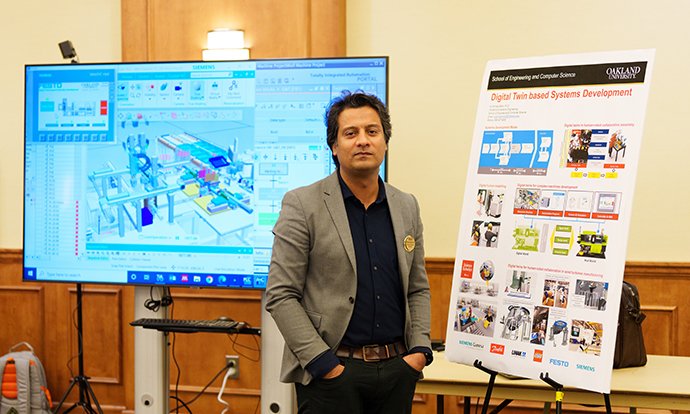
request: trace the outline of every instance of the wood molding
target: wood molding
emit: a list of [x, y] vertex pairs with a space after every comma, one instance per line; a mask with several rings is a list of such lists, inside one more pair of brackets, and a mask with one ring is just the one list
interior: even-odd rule
[[[625, 276], [649, 276], [690, 278], [690, 262], [661, 262], [639, 261], [628, 261], [625, 265]], [[447, 276], [452, 276], [455, 258], [437, 258], [425, 258], [427, 271], [431, 273], [441, 274]]]
[[270, 2], [251, 0], [205, 0], [203, 6], [196, 2], [185, 0], [121, 0], [122, 30], [122, 60], [126, 62], [201, 60], [201, 51], [206, 45], [206, 33], [214, 28], [225, 27], [244, 30], [246, 45], [251, 49], [251, 58], [291, 58], [344, 56], [346, 52], [346, 0], [295, 0], [283, 2]]
[[452, 276], [454, 266], [455, 258], [425, 258], [425, 266], [428, 273], [438, 274], [443, 275]]
[[[625, 273], [626, 277], [635, 277], [650, 276], [666, 278], [690, 278], [690, 262], [670, 262], [628, 261], [625, 266]], [[455, 259], [453, 258], [432, 257], [425, 259], [427, 271], [430, 275], [435, 275], [447, 277], [452, 277]], [[0, 249], [0, 264], [21, 264], [22, 260], [22, 249]], [[236, 299], [251, 299], [260, 298], [260, 293], [255, 296], [248, 297], [244, 295], [230, 296]], [[181, 292], [176, 295], [185, 296], [193, 296], [193, 294], [186, 294]], [[229, 296], [217, 295], [217, 299], [223, 299]], [[204, 295], [211, 299], [214, 295]]]
[[10, 249], [4, 248], [0, 250], [0, 264], [22, 262], [22, 249]]
[[651, 276], [671, 278], [690, 278], [690, 262], [637, 262], [633, 261], [631, 262], [626, 262], [625, 269], [625, 276], [633, 277], [644, 276]]
[[218, 289], [212, 289], [209, 291], [214, 293], [201, 292], [187, 293], [189, 289], [181, 288], [175, 288], [172, 293], [176, 299], [195, 300], [224, 301], [232, 300], [243, 301], [251, 301], [249, 302], [261, 301], [261, 291], [255, 290], [242, 291], [238, 289], [233, 289], [225, 291]]

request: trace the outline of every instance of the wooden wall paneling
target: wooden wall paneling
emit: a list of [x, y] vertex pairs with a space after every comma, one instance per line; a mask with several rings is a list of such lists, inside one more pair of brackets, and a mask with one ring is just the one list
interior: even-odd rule
[[[122, 384], [122, 368], [123, 350], [122, 331], [124, 324], [122, 316], [121, 293], [119, 287], [91, 287], [82, 289], [83, 331], [84, 361], [85, 367], [89, 367], [88, 375], [91, 383]], [[78, 333], [75, 326], [70, 337], [70, 353], [78, 356]], [[77, 306], [76, 287], [72, 285], [68, 288], [70, 295], [70, 309], [74, 310]], [[71, 315], [76, 319], [76, 313]]]
[[45, 297], [45, 287], [41, 283], [29, 284], [22, 284], [22, 260], [21, 251], [0, 250], [0, 322], [0, 355], [4, 354], [10, 347], [22, 341], [26, 341], [30, 343], [41, 360], [47, 356], [44, 331], [46, 322], [45, 318], [46, 314], [44, 305]]
[[46, 357], [46, 351], [44, 329], [45, 325], [44, 292], [43, 286], [36, 284], [29, 285], [0, 286], [0, 313], [2, 321], [1, 325], [4, 332], [0, 336], [0, 355], [5, 353], [11, 347], [20, 342], [28, 342], [42, 361]]
[[61, 368], [57, 363], [56, 352], [60, 344], [55, 334], [56, 318], [54, 310], [50, 305], [55, 303], [56, 286], [52, 284], [22, 282], [22, 250], [0, 249], [0, 354], [7, 352], [10, 346], [22, 341], [28, 341], [45, 367], [49, 389], [54, 393], [58, 384], [56, 373]]
[[445, 342], [448, 313], [450, 301], [453, 269], [454, 262], [448, 259], [428, 258], [426, 261], [426, 267], [430, 285], [432, 302], [431, 329], [431, 339], [439, 339]]
[[625, 279], [636, 285], [639, 291], [641, 303], [648, 317], [642, 325], [645, 336], [645, 342], [649, 352], [666, 353], [666, 349], [671, 355], [690, 356], [690, 295], [686, 295], [690, 290], [690, 263], [636, 262], [626, 263], [625, 274]]
[[674, 306], [641, 306], [642, 312], [647, 316], [643, 324], [643, 335], [645, 339], [645, 347], [648, 354], [667, 355], [677, 355], [678, 351], [677, 347], [678, 341], [678, 307]]
[[148, 31], [148, 20], [149, 0], [121, 0], [121, 47], [122, 61], [127, 62], [137, 62], [148, 61], [149, 40]]
[[[222, 397], [222, 399], [228, 403], [230, 407], [229, 413], [233, 413], [260, 414], [260, 391], [249, 393], [244, 390], [238, 390], [233, 388], [228, 380], [228, 384]], [[219, 413], [223, 410], [224, 406], [216, 400], [222, 378], [222, 374], [214, 386], [208, 388], [190, 407], [193, 413]], [[177, 395], [183, 402], [191, 401], [201, 391], [203, 387], [183, 387], [181, 385]], [[171, 397], [170, 402], [170, 407], [171, 411], [175, 409], [174, 387], [171, 387], [170, 393]], [[178, 412], [183, 413], [187, 412], [181, 404]]]
[[201, 50], [206, 47], [206, 35], [209, 30], [222, 27], [245, 30], [245, 42], [251, 49], [251, 57], [256, 58], [298, 56], [306, 56], [306, 0], [293, 0], [280, 2], [245, 0], [205, 0], [201, 8], [199, 2], [192, 2], [185, 0], [149, 0], [148, 21], [148, 59], [154, 61], [201, 60]]
[[[47, 373], [48, 378], [54, 378], [53, 382], [49, 383], [53, 400], [57, 404], [65, 394], [70, 384], [73, 375], [78, 375], [78, 356], [76, 352], [72, 353], [72, 337], [76, 329], [76, 314], [72, 305], [69, 289], [75, 285], [58, 283], [49, 286], [55, 291], [54, 301], [47, 305], [52, 308], [56, 316], [51, 332], [46, 331], [46, 336], [53, 337], [55, 347], [53, 347], [51, 372]], [[63, 407], [69, 407], [80, 398], [78, 390], [72, 389], [66, 399]], [[88, 369], [85, 368], [85, 373], [88, 377]], [[97, 397], [101, 395], [97, 393]]]
[[222, 27], [245, 30], [245, 43], [251, 50], [251, 58], [309, 57], [314, 56], [341, 56], [345, 54], [345, 0], [288, 0], [284, 1], [262, 0], [206, 0], [202, 3], [185, 0], [122, 0], [122, 55], [124, 61], [158, 61], [201, 60], [201, 49], [206, 48], [206, 35], [209, 30]]
[[[129, 409], [134, 413], [135, 400], [134, 377], [134, 328], [128, 324], [134, 320], [135, 301], [134, 300], [134, 287], [130, 286], [125, 286], [121, 288], [121, 302], [123, 330], [122, 335], [123, 348], [122, 353], [123, 358], [121, 362], [124, 369], [122, 376], [123, 380], [122, 391], [124, 394], [123, 405]], [[126, 414], [123, 410], [122, 414]]]
[[[21, 281], [21, 250], [0, 249], [0, 352], [15, 342], [17, 330], [30, 339], [46, 368], [49, 384], [55, 400], [59, 400], [69, 384], [70, 375], [64, 364], [76, 354], [75, 331], [72, 320], [75, 284], [25, 283]], [[133, 288], [88, 285], [85, 290], [85, 312], [86, 374], [95, 377], [92, 384], [105, 412], [133, 412], [133, 329], [128, 324], [133, 318]], [[644, 312], [648, 315], [643, 327], [649, 352], [690, 356], [690, 298], [684, 293], [690, 290], [690, 263], [631, 263], [626, 265], [625, 278], [638, 286]], [[173, 289], [175, 300], [175, 318], [207, 319], [224, 315], [259, 326], [261, 291], [240, 291]], [[226, 336], [208, 334], [178, 335], [176, 352], [183, 374], [180, 389], [180, 396], [187, 400], [196, 394], [221, 367], [224, 355], [233, 352], [231, 342]], [[453, 258], [429, 258], [427, 262], [432, 298], [432, 334], [433, 338], [444, 337], [453, 271]], [[241, 375], [225, 393], [236, 412], [254, 412], [260, 393], [259, 363], [241, 356]], [[195, 404], [194, 409], [200, 412], [214, 412], [222, 408], [214, 398], [220, 384], [220, 377]], [[435, 412], [435, 397], [417, 395], [415, 399], [414, 414]], [[462, 398], [448, 397], [445, 402], [446, 413], [462, 413]], [[504, 413], [534, 412], [539, 408], [523, 402], [514, 402]], [[23, 309], [11, 311], [8, 302], [19, 302]], [[253, 339], [241, 337], [242, 345], [253, 346]], [[583, 407], [568, 407], [568, 412], [585, 412]], [[12, 321], [25, 315], [25, 319], [17, 328]], [[74, 390], [67, 403], [75, 401], [78, 396]], [[119, 361], [100, 361], [106, 355]], [[75, 372], [78, 365], [74, 359], [72, 366]], [[174, 387], [174, 374], [170, 381]]]
[[413, 397], [412, 414], [418, 414], [435, 413], [436, 411], [435, 407], [436, 395], [419, 394], [415, 394]]
[[346, 10], [345, 0], [310, 0], [310, 14], [309, 52], [307, 56], [314, 57], [334, 57], [346, 55]]
[[[127, 325], [123, 322], [122, 287], [82, 285], [83, 350], [84, 374], [89, 377], [89, 382], [102, 409], [107, 412], [120, 412], [126, 408], [124, 363], [126, 359], [125, 345], [122, 339], [122, 331]], [[64, 336], [65, 342], [60, 360], [67, 361], [68, 369], [63, 365], [60, 376], [68, 383], [71, 377], [78, 374], [78, 358], [77, 303], [76, 286], [72, 284], [60, 284], [67, 299], [62, 309], [63, 319], [61, 324], [68, 330]], [[69, 407], [80, 397], [76, 386], [70, 393], [63, 407]], [[66, 390], [66, 385], [56, 397], [58, 401]]]

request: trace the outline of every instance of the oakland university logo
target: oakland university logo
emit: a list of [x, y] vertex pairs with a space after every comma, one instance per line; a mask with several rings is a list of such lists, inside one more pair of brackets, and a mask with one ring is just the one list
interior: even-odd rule
[[641, 66], [619, 66], [617, 67], [610, 67], [606, 69], [606, 73], [608, 76], [609, 80], [623, 80], [636, 79], [636, 77], [641, 71]]

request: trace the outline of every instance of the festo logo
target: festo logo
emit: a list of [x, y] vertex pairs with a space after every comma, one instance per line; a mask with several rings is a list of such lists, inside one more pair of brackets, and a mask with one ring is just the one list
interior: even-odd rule
[[504, 345], [492, 343], [490, 347], [490, 352], [493, 353], [503, 355], [505, 351], [505, 347]]
[[561, 360], [552, 358], [549, 359], [549, 364], [557, 366], [567, 367], [569, 366], [569, 362], [565, 360]]
[[606, 69], [606, 73], [608, 76], [609, 80], [621, 80], [636, 79], [636, 77], [641, 71], [641, 66], [619, 66], [617, 67], [610, 67]]

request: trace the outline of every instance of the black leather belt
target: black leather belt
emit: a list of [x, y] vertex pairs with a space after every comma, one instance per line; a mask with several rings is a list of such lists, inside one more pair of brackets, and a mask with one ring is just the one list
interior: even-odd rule
[[380, 345], [376, 344], [372, 345], [366, 345], [362, 347], [350, 347], [342, 345], [338, 347], [335, 353], [337, 357], [360, 359], [369, 362], [383, 361], [406, 353], [407, 351], [405, 344], [401, 341], [398, 341], [390, 344]]

